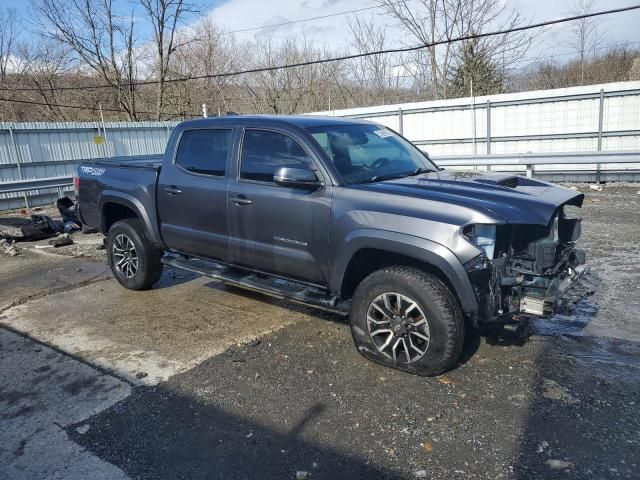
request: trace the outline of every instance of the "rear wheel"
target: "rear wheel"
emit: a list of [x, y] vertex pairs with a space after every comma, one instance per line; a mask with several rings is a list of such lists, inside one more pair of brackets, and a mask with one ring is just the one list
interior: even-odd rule
[[142, 223], [136, 219], [127, 219], [115, 222], [108, 232], [107, 241], [107, 252], [109, 264], [114, 275], [120, 284], [129, 289], [140, 290], [148, 288], [160, 279], [162, 272], [161, 260], [162, 252], [151, 243], [146, 235]]
[[379, 270], [366, 277], [357, 288], [351, 306], [350, 317], [351, 329], [354, 342], [360, 353], [370, 360], [408, 372], [426, 376], [438, 375], [455, 366], [464, 342], [464, 321], [457, 300], [447, 287], [434, 276], [413, 268], [398, 266]]

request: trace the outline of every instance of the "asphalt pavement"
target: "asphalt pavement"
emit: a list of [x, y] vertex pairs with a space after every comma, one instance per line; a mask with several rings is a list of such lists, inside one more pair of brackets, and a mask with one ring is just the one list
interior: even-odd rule
[[[420, 378], [367, 362], [354, 350], [345, 318], [228, 287], [207, 279], [168, 269], [155, 289], [144, 292], [125, 291], [111, 277], [100, 257], [99, 236], [79, 237], [75, 246], [54, 250], [23, 243], [19, 257], [0, 256], [0, 478], [165, 478], [260, 479], [452, 478], [511, 479], [548, 478], [640, 478], [640, 325], [637, 315], [640, 304], [640, 225], [638, 188], [605, 188], [603, 192], [587, 192], [582, 243], [601, 281], [597, 295], [581, 303], [573, 314], [530, 323], [519, 331], [496, 338], [470, 337], [458, 367], [439, 378]], [[87, 243], [87, 255], [77, 245]]]

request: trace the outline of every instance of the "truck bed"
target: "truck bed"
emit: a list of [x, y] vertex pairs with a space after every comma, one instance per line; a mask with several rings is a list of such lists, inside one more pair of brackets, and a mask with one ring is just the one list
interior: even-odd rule
[[78, 168], [79, 186], [79, 210], [82, 221], [91, 227], [101, 228], [105, 226], [100, 224], [101, 217], [105, 213], [104, 206], [114, 200], [121, 204], [127, 205], [137, 213], [147, 228], [157, 232], [156, 211], [156, 186], [164, 155], [147, 155], [145, 156], [117, 157], [106, 159], [91, 160], [80, 163]]
[[95, 160], [85, 163], [100, 166], [116, 167], [131, 168], [147, 168], [160, 169], [164, 157], [162, 153], [157, 155], [129, 156], [111, 157], [113, 158]]

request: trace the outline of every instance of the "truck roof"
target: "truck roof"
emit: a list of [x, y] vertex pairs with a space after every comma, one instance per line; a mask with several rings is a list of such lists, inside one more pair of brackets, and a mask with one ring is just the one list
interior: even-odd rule
[[306, 115], [234, 115], [236, 114], [217, 117], [211, 117], [185, 121], [181, 124], [186, 127], [229, 124], [242, 124], [254, 126], [262, 126], [293, 125], [303, 128], [332, 125], [372, 124], [369, 121], [357, 119], [326, 116]]

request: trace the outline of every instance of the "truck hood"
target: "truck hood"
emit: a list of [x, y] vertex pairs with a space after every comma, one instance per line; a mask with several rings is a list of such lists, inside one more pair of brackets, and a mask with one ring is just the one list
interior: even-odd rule
[[472, 171], [453, 171], [443, 170], [415, 176], [352, 186], [359, 189], [401, 196], [409, 196], [447, 203], [452, 203], [474, 208], [487, 212], [499, 217], [508, 223], [548, 225], [558, 207], [566, 203], [580, 207], [585, 196], [578, 192], [546, 182], [511, 174], [503, 174]]

